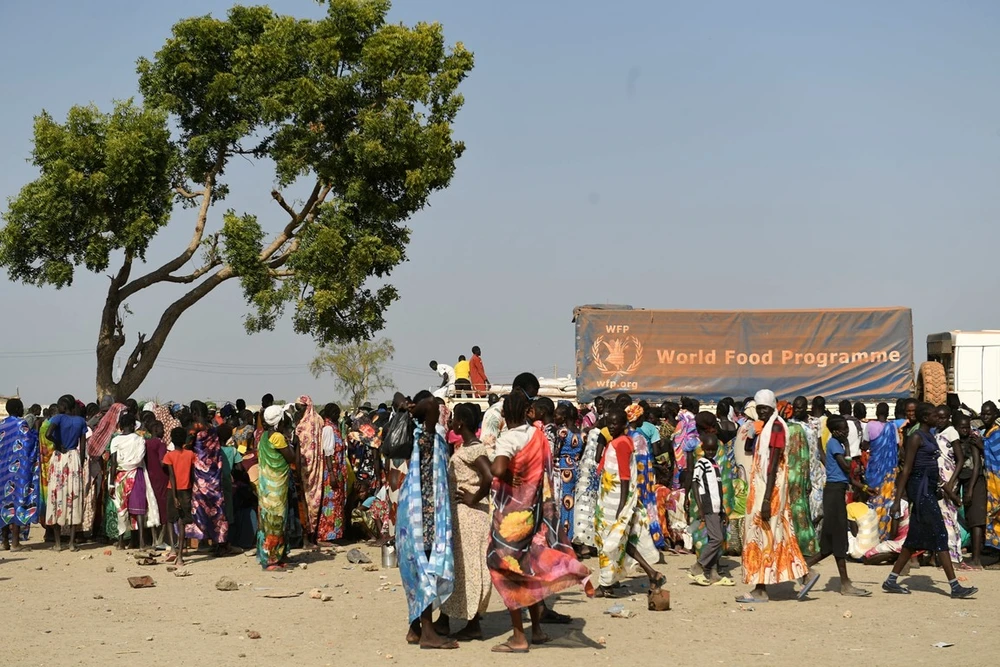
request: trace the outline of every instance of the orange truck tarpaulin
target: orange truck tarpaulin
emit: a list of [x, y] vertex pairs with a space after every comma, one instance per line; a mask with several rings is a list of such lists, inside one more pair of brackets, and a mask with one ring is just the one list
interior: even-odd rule
[[665, 311], [632, 309], [628, 306], [581, 306], [574, 311], [578, 401], [587, 402], [600, 395], [623, 391], [656, 401], [686, 395], [705, 400], [749, 396], [764, 387], [789, 400], [796, 395], [824, 396], [828, 399], [885, 399], [909, 396], [913, 385], [912, 311], [906, 308], [764, 311]]

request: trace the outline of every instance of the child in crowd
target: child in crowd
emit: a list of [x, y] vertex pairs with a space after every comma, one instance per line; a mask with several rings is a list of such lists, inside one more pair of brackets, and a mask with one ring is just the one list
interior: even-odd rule
[[953, 424], [958, 436], [957, 443], [964, 455], [963, 465], [959, 472], [958, 483], [958, 491], [964, 511], [965, 524], [971, 536], [971, 560], [965, 568], [982, 569], [981, 556], [985, 539], [985, 530], [987, 522], [987, 494], [984, 461], [983, 443], [981, 438], [972, 434], [970, 417], [963, 413], [955, 412], [953, 420]]
[[168, 517], [176, 532], [177, 542], [174, 558], [168, 557], [168, 562], [175, 559], [178, 566], [183, 566], [183, 558], [185, 526], [192, 523], [192, 503], [191, 488], [195, 458], [193, 439], [188, 437], [187, 431], [181, 426], [171, 430], [171, 441], [175, 448], [164, 456], [163, 465], [169, 472], [169, 508]]
[[845, 416], [831, 416], [826, 423], [831, 435], [825, 449], [826, 481], [823, 499], [824, 517], [820, 541], [820, 553], [807, 560], [810, 570], [805, 577], [805, 584], [797, 597], [804, 600], [821, 575], [811, 570], [815, 565], [831, 555], [835, 558], [841, 581], [841, 595], [866, 598], [871, 595], [870, 591], [854, 587], [847, 572], [848, 534], [849, 530], [846, 497], [849, 485], [853, 483], [862, 492], [864, 486], [856, 480], [851, 481], [851, 467], [846, 458], [847, 452], [845, 445], [848, 441], [849, 425]]
[[694, 464], [693, 483], [694, 497], [699, 514], [704, 523], [708, 540], [698, 560], [697, 567], [701, 567], [702, 573], [693, 573], [692, 578], [698, 586], [712, 586], [711, 578], [713, 569], [719, 573], [719, 580], [714, 584], [724, 586], [734, 586], [735, 582], [720, 567], [720, 558], [722, 554], [726, 523], [728, 519], [722, 507], [722, 494], [721, 471], [715, 460], [719, 445], [717, 436], [713, 433], [701, 433], [701, 447], [703, 454]]

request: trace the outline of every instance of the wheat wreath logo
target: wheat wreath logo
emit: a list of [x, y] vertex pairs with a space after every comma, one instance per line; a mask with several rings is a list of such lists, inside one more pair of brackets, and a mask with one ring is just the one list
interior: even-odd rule
[[594, 342], [591, 352], [596, 367], [603, 373], [607, 375], [620, 374], [632, 374], [640, 367], [643, 351], [641, 342], [634, 336], [623, 338], [607, 338], [601, 334]]

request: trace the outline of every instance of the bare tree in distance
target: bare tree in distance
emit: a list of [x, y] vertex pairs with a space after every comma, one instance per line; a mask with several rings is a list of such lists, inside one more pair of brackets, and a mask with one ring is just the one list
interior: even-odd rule
[[310, 372], [317, 378], [328, 373], [334, 376], [338, 389], [350, 402], [350, 407], [355, 408], [367, 401], [374, 395], [394, 388], [394, 383], [386, 373], [385, 366], [386, 362], [392, 359], [395, 351], [391, 340], [384, 338], [374, 340], [362, 340], [339, 345], [321, 347], [310, 365]]

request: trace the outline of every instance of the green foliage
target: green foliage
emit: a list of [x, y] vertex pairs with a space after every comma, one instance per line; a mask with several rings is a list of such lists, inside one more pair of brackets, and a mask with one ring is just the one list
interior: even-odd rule
[[372, 341], [363, 340], [320, 349], [310, 366], [310, 370], [316, 378], [326, 373], [332, 374], [336, 380], [338, 389], [346, 396], [351, 408], [356, 408], [377, 393], [394, 389], [392, 379], [385, 374], [385, 363], [392, 359], [395, 351], [392, 342], [386, 338]]
[[32, 161], [41, 175], [12, 198], [3, 217], [7, 225], [0, 232], [0, 263], [7, 268], [11, 279], [39, 286], [50, 285], [61, 288], [72, 284], [75, 268], [81, 265], [94, 272], [107, 270], [113, 250], [123, 250], [132, 257], [142, 259], [150, 241], [168, 221], [171, 211], [171, 176], [177, 157], [170, 138], [165, 111], [136, 107], [130, 100], [116, 103], [114, 111], [106, 115], [93, 106], [73, 106], [62, 125], [44, 111], [35, 119]]
[[[224, 19], [205, 15], [181, 20], [153, 58], [139, 58], [137, 68], [142, 107], [123, 101], [108, 115], [92, 107], [74, 107], [63, 125], [44, 113], [36, 119], [33, 161], [41, 175], [11, 200], [0, 237], [0, 263], [16, 281], [61, 287], [71, 284], [75, 267], [104, 272], [114, 251], [125, 251], [121, 284], [111, 283], [106, 310], [114, 314], [125, 299], [156, 283], [194, 284], [171, 306], [136, 360], [136, 374], [144, 376], [179, 314], [226, 280], [237, 277], [250, 309], [245, 325], [249, 332], [271, 329], [290, 305], [295, 329], [324, 344], [371, 338], [384, 324], [384, 311], [399, 295], [386, 278], [406, 257], [409, 217], [426, 206], [431, 194], [448, 186], [465, 145], [452, 137], [452, 124], [464, 101], [457, 88], [473, 67], [473, 55], [460, 42], [448, 47], [439, 23], [419, 23], [411, 27], [386, 23], [389, 0], [326, 0], [326, 17], [313, 21], [278, 15], [266, 6], [234, 6]], [[277, 187], [312, 186], [312, 195], [294, 209], [277, 190], [271, 194], [279, 205], [262, 212], [226, 211], [220, 229], [211, 230], [212, 206], [227, 196], [226, 166], [234, 158], [273, 168]], [[192, 244], [173, 260], [127, 283], [133, 260], [142, 261], [149, 242], [170, 219], [174, 201], [196, 211]], [[98, 356], [106, 367], [124, 342], [113, 316], [103, 319]], [[187, 275], [179, 273], [200, 247], [204, 250], [203, 265]], [[128, 368], [126, 386], [138, 387]]]
[[232, 8], [227, 22], [205, 16], [181, 21], [153, 61], [139, 60], [140, 89], [147, 102], [168, 110], [182, 129], [181, 151], [188, 176], [198, 182], [219, 156], [219, 151], [238, 151], [274, 161], [276, 181], [283, 186], [307, 176], [329, 188], [329, 197], [298, 231], [297, 247], [286, 262], [293, 275], [269, 281], [245, 262], [240, 272], [244, 293], [253, 310], [246, 323], [249, 332], [273, 328], [285, 305], [295, 302], [294, 328], [324, 343], [368, 337], [383, 326], [383, 311], [398, 296], [394, 287], [365, 288], [368, 278], [385, 276], [404, 259], [409, 233], [404, 221], [426, 205], [431, 192], [447, 187], [465, 145], [452, 139], [451, 125], [464, 100], [456, 88], [472, 68], [472, 54], [460, 43], [448, 50], [439, 24], [385, 25], [388, 1], [331, 0], [326, 18], [317, 22], [274, 15], [266, 7]]

